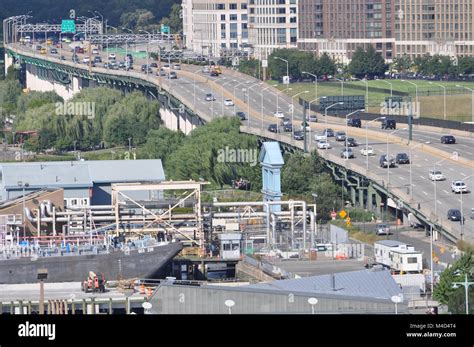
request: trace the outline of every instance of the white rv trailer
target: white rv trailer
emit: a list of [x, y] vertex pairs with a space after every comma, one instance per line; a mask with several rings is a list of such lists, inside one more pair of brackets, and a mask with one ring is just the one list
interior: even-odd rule
[[399, 241], [391, 240], [382, 240], [374, 243], [375, 262], [397, 272], [410, 273], [418, 273], [422, 271], [422, 253], [415, 250], [413, 246], [404, 243]]

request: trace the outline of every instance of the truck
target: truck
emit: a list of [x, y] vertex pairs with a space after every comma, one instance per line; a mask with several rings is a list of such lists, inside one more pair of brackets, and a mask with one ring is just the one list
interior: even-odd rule
[[413, 246], [404, 243], [399, 241], [391, 240], [382, 240], [374, 242], [374, 250], [375, 262], [397, 273], [420, 273], [422, 270], [422, 253], [415, 250]]
[[210, 75], [213, 76], [217, 76], [223, 73], [222, 72], [222, 71], [220, 67], [218, 66], [211, 66], [210, 69]]

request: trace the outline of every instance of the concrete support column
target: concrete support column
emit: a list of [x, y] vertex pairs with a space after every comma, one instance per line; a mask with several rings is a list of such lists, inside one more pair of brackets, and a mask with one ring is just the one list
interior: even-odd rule
[[358, 201], [360, 208], [365, 208], [364, 197], [364, 196], [367, 192], [367, 190], [365, 189], [359, 189], [358, 192]]

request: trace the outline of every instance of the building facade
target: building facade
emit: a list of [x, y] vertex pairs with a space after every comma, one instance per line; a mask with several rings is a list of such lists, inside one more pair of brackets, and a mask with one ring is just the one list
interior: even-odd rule
[[297, 48], [298, 36], [298, 17], [299, 13], [298, 6], [298, 0], [249, 0], [248, 8], [249, 12], [248, 16], [249, 20], [249, 43], [253, 46], [255, 58], [261, 60], [267, 59], [274, 49], [283, 48]]
[[202, 0], [183, 0], [182, 4], [183, 12], [183, 30], [185, 46], [196, 53], [207, 56], [216, 57], [221, 57], [233, 52], [243, 51], [247, 48], [248, 42], [248, 30], [247, 26], [248, 18], [248, 4], [247, 0], [220, 0], [216, 1]]
[[319, 54], [327, 53], [338, 61], [348, 63], [357, 47], [371, 45], [388, 61], [398, 56], [408, 55], [413, 58], [428, 54], [432, 55], [436, 54], [447, 55], [453, 58], [462, 55], [474, 55], [474, 25], [473, 20], [474, 0], [446, 0], [442, 1], [432, 0], [299, 0], [299, 38], [298, 45], [300, 49], [314, 51]]

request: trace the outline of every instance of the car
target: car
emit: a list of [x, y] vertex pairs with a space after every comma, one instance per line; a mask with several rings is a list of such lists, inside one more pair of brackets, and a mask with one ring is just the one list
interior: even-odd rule
[[76, 63], [79, 63], [80, 61], [79, 57], [77, 55], [73, 55], [72, 57], [72, 61]]
[[315, 141], [327, 141], [327, 137], [326, 134], [322, 133], [324, 134], [316, 134], [314, 135]]
[[335, 137], [336, 141], [341, 142], [341, 141], [345, 141], [346, 137], [346, 135], [344, 131], [338, 131], [337, 133], [336, 131]]
[[451, 187], [452, 192], [457, 193], [467, 193], [468, 191], [467, 185], [462, 181], [461, 180], [457, 180], [452, 182]]
[[176, 72], [172, 71], [171, 71], [168, 76], [169, 79], [177, 79], [177, 75]]
[[232, 100], [230, 99], [225, 99], [224, 101], [224, 105], [227, 106], [234, 106], [234, 104]]
[[108, 57], [109, 60], [115, 60], [116, 58], [116, 54], [114, 53], [110, 53]]
[[162, 68], [166, 69], [170, 69], [170, 64], [168, 63], [164, 63], [166, 64], [163, 64]]
[[442, 172], [439, 170], [430, 170], [429, 173], [429, 177], [431, 181], [442, 181], [446, 179]]
[[284, 125], [283, 126], [283, 131], [286, 132], [292, 132], [293, 130], [292, 123], [288, 123]]
[[162, 67], [159, 71], [157, 71], [156, 75], [159, 76], [166, 76], [166, 73]]
[[347, 124], [348, 126], [361, 128], [361, 120], [358, 118], [348, 118], [347, 120]]
[[104, 63], [103, 67], [106, 69], [109, 69], [110, 67], [108, 63]]
[[293, 136], [295, 140], [300, 140], [298, 141], [304, 140], [304, 132], [302, 131], [295, 131], [293, 135]]
[[58, 54], [58, 52], [56, 48], [51, 48], [50, 53], [53, 54]]
[[302, 121], [300, 126], [301, 130], [311, 131], [311, 128], [308, 122], [304, 121]]
[[316, 115], [308, 115], [307, 117], [306, 115], [306, 120], [310, 122], [318, 122], [318, 119]]
[[284, 118], [284, 116], [283, 112], [282, 112], [279, 110], [278, 110], [274, 112], [273, 115], [274, 117], [279, 118]]
[[38, 45], [35, 47], [36, 51], [41, 51], [42, 47], [41, 45]]
[[410, 159], [408, 155], [405, 153], [398, 153], [396, 156], [395, 160], [397, 164], [408, 164], [410, 163]]
[[391, 156], [388, 157], [388, 159], [387, 159], [387, 155], [381, 155], [379, 162], [380, 167], [385, 168], [391, 167], [395, 167], [396, 166], [395, 159]]
[[213, 69], [210, 73], [210, 76], [216, 77], [220, 75], [214, 70]]
[[331, 147], [330, 143], [325, 140], [320, 140], [322, 141], [318, 141], [317, 145], [318, 149], [330, 149]]
[[376, 235], [389, 235], [390, 233], [390, 229], [388, 225], [384, 223], [380, 223], [376, 225], [375, 230]]
[[174, 64], [173, 67], [173, 69], [177, 70], [181, 70], [181, 68], [180, 64]]
[[208, 101], [214, 101], [217, 99], [212, 95], [214, 94], [209, 93], [207, 95], [206, 93], [205, 100]]
[[82, 54], [84, 53], [84, 49], [82, 47], [76, 46], [74, 50], [76, 52], [74, 53]]
[[126, 60], [131, 62], [132, 64], [133, 62], [133, 55], [129, 53], [127, 53], [126, 56]]
[[281, 118], [280, 125], [283, 126], [289, 124], [291, 124], [291, 120], [288, 118], [283, 118], [282, 120]]
[[447, 213], [447, 216], [448, 220], [453, 221], [461, 221], [462, 215], [461, 216], [461, 211], [458, 209], [449, 209]]
[[46, 48], [41, 48], [40, 53], [41, 54], [47, 54], [47, 52]]
[[350, 159], [350, 158], [354, 158], [354, 156], [353, 152], [351, 148], [347, 148], [346, 150], [345, 148], [341, 151], [340, 156], [341, 158]]
[[99, 56], [95, 56], [93, 61], [96, 63], [101, 63], [102, 61], [101, 57]]
[[441, 143], [444, 144], [455, 144], [456, 142], [456, 140], [454, 136], [450, 135], [445, 135], [441, 137]]
[[126, 65], [125, 67], [125, 62], [120, 62], [119, 65], [119, 69], [125, 69]]
[[278, 130], [278, 125], [276, 124], [270, 124], [267, 129], [268, 131], [272, 132], [277, 133], [279, 129]]
[[95, 48], [91, 50], [93, 51], [91, 53], [94, 55], [98, 55], [99, 54], [99, 50]]
[[210, 71], [209, 67], [208, 66], [204, 66], [202, 69], [202, 73], [209, 73]]
[[237, 113], [236, 111], [236, 116], [240, 118], [240, 120], [246, 120], [246, 116], [245, 112], [239, 111]]
[[329, 138], [330, 137], [334, 137], [335, 135], [333, 129], [329, 128], [328, 128], [324, 130], [323, 133], [324, 134]]
[[357, 141], [353, 138], [347, 138], [346, 140], [348, 148], [349, 147], [357, 147], [358, 145]]
[[372, 147], [363, 147], [360, 152], [362, 154], [360, 155], [366, 156], [370, 156], [375, 155], [375, 153]]
[[382, 120], [381, 125], [381, 129], [396, 129], [396, 121], [393, 119], [388, 119], [386, 118]]
[[156, 62], [152, 62], [151, 64], [150, 62], [150, 67], [155, 68], [159, 67], [158, 66]]
[[113, 61], [109, 63], [109, 68], [113, 70], [118, 70], [119, 68], [118, 64], [114, 61]]
[[85, 64], [89, 64], [90, 60], [90, 58], [88, 57], [84, 57], [82, 61], [84, 65]]
[[63, 55], [61, 55], [60, 57], [60, 61], [61, 59], [62, 61], [66, 60], [66, 57]]

